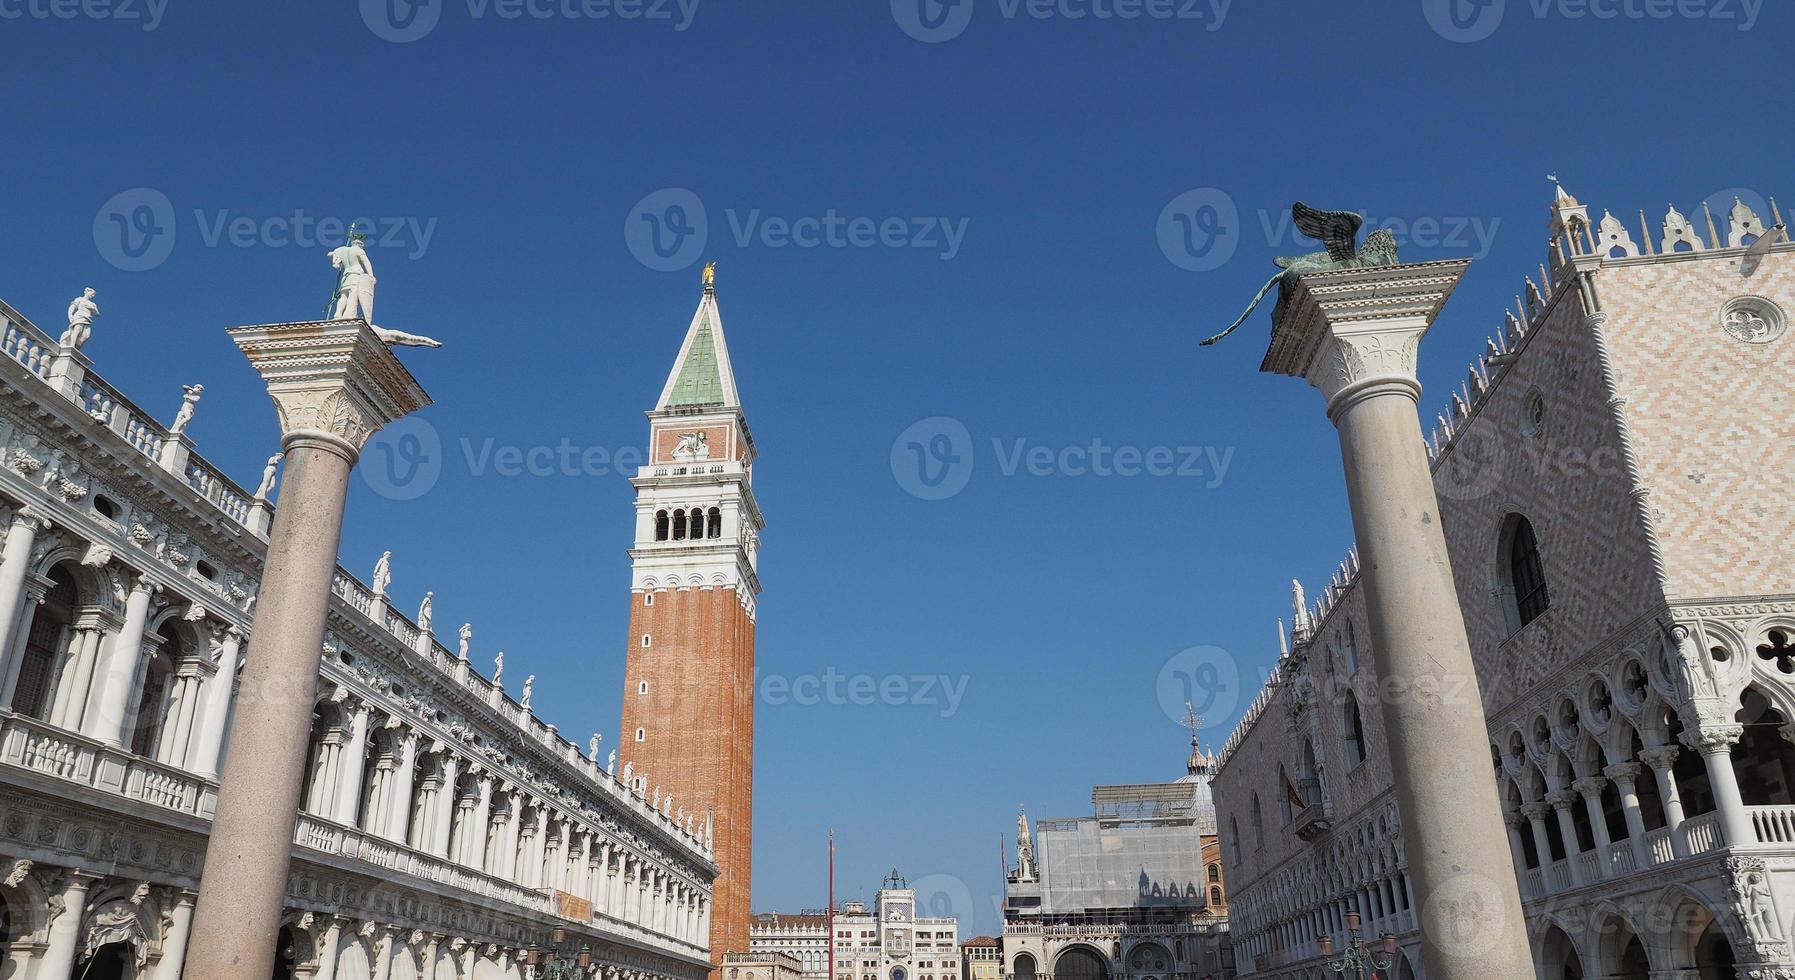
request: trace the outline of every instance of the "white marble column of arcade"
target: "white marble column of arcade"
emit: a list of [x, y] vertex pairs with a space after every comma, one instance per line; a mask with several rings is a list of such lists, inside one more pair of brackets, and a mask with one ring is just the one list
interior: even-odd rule
[[0, 707], [10, 707], [23, 659], [23, 644], [14, 641], [23, 638], [28, 614], [26, 583], [31, 569], [31, 555], [39, 532], [50, 526], [42, 514], [29, 506], [15, 505], [10, 515], [0, 558]]

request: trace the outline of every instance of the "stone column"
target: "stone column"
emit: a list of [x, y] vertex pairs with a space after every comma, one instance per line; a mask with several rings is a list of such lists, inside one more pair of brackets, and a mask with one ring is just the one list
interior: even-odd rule
[[50, 724], [81, 732], [84, 713], [90, 706], [93, 681], [104, 633], [97, 614], [84, 614], [74, 627], [74, 636], [69, 645], [69, 652], [55, 693], [55, 708], [50, 718]]
[[124, 624], [108, 646], [95, 686], [97, 690], [94, 707], [82, 721], [82, 733], [114, 747], [122, 746], [124, 724], [131, 694], [138, 678], [147, 618], [153, 593], [159, 589], [144, 576], [138, 576], [126, 599]]
[[1645, 828], [1635, 781], [1642, 770], [1640, 764], [1628, 762], [1608, 766], [1603, 770], [1604, 774], [1615, 783], [1621, 802], [1636, 870], [1643, 870], [1651, 866], [1649, 851], [1645, 843]]
[[517, 870], [517, 859], [521, 838], [521, 821], [523, 814], [524, 798], [521, 793], [513, 791], [509, 793], [510, 800], [504, 832], [501, 836], [493, 873], [497, 876], [514, 882], [518, 881]]
[[1600, 796], [1606, 782], [1597, 776], [1577, 779], [1573, 784], [1573, 789], [1582, 797], [1591, 826], [1593, 840], [1597, 855], [1597, 868], [1602, 877], [1610, 877], [1614, 873], [1608, 860], [1612, 842]]
[[334, 799], [333, 819], [339, 823], [355, 827], [361, 802], [361, 788], [365, 768], [369, 735], [370, 707], [359, 699], [344, 702], [343, 709], [351, 712], [350, 737], [340, 757], [339, 778]]
[[60, 980], [71, 977], [80, 942], [80, 927], [85, 914], [86, 896], [96, 877], [73, 871], [63, 882], [59, 897], [62, 903], [62, 911], [56, 914], [48, 927], [47, 944], [35, 975], [50, 980]]
[[190, 936], [195, 900], [194, 893], [182, 892], [176, 897], [165, 936], [162, 941], [162, 956], [156, 968], [154, 980], [180, 980]]
[[1686, 730], [1683, 735], [1684, 744], [1702, 754], [1715, 797], [1724, 843], [1730, 846], [1742, 846], [1756, 844], [1756, 835], [1745, 807], [1731, 761], [1730, 750], [1743, 736], [1743, 724], [1706, 724], [1699, 730]]
[[1327, 414], [1339, 431], [1348, 492], [1364, 577], [1372, 645], [1380, 681], [1393, 695], [1380, 699], [1409, 865], [1418, 896], [1423, 974], [1435, 980], [1531, 976], [1533, 968], [1496, 785], [1491, 776], [1487, 724], [1446, 544], [1417, 408], [1420, 391], [1416, 370], [1419, 343], [1467, 268], [1468, 260], [1448, 261], [1307, 273], [1285, 288], [1263, 370], [1305, 378], [1327, 398]]
[[1504, 817], [1509, 839], [1511, 857], [1518, 875], [1526, 873], [1525, 846], [1520, 826], [1527, 821], [1520, 811], [1506, 811]]
[[412, 788], [416, 765], [418, 735], [414, 732], [401, 730], [397, 737], [399, 759], [388, 798], [382, 834], [394, 842], [403, 845], [407, 843], [407, 833], [412, 815], [413, 801]]
[[446, 859], [449, 855], [449, 845], [454, 811], [459, 804], [459, 787], [457, 781], [459, 773], [460, 761], [453, 753], [446, 753], [442, 766], [442, 788], [439, 792], [430, 848], [431, 852]]
[[396, 934], [384, 928], [371, 945], [373, 950], [374, 961], [372, 965], [373, 980], [390, 980], [394, 947], [397, 941]]
[[1572, 790], [1556, 790], [1546, 793], [1546, 799], [1556, 813], [1556, 818], [1565, 847], [1567, 866], [1571, 882], [1576, 886], [1585, 883], [1578, 859], [1581, 852], [1581, 847], [1570, 810], [1578, 795]]
[[1673, 743], [1643, 750], [1640, 755], [1641, 760], [1652, 770], [1658, 788], [1669, 838], [1675, 857], [1687, 857], [1687, 849], [1680, 832], [1685, 816], [1673, 770], [1674, 761], [1680, 749]]
[[476, 870], [485, 871], [485, 853], [489, 834], [491, 799], [494, 779], [489, 773], [481, 772], [477, 777], [478, 799], [471, 822], [464, 836], [462, 863]]
[[15, 634], [22, 628], [26, 578], [30, 571], [31, 555], [38, 530], [48, 527], [48, 522], [34, 509], [22, 506], [15, 509], [5, 536], [4, 551], [0, 561], [0, 708], [9, 708], [22, 658], [13, 655]]
[[331, 917], [323, 934], [317, 941], [315, 957], [317, 968], [311, 980], [334, 980], [337, 970], [340, 951], [343, 922], [341, 918]]
[[194, 773], [206, 778], [213, 778], [217, 775], [237, 672], [243, 636], [237, 628], [231, 627], [224, 631], [218, 655], [216, 672], [204, 682], [202, 689], [203, 712], [195, 747]]
[[235, 328], [229, 333], [268, 385], [280, 419], [285, 465], [283, 492], [269, 541], [251, 635], [258, 638], [245, 669], [204, 866], [186, 980], [235, 980], [272, 975], [275, 944], [268, 940], [279, 931], [302, 786], [306, 752], [349, 475], [367, 438], [381, 426], [428, 404], [428, 396], [364, 321], [350, 320]]

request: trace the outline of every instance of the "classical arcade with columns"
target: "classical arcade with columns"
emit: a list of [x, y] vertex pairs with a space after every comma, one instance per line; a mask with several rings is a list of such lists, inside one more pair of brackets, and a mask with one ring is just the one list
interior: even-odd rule
[[[196, 453], [184, 425], [201, 403], [165, 427], [94, 373], [87, 358], [0, 302], [0, 507], [6, 523], [0, 577], [0, 972], [4, 980], [177, 980], [182, 970], [240, 669], [254, 642], [250, 629], [273, 514], [274, 460], [257, 491], [246, 490]], [[453, 650], [436, 641], [428, 598], [415, 619], [397, 610], [385, 561], [372, 587], [339, 567], [332, 590], [282, 930], [275, 937], [278, 976], [341, 980], [476, 980], [521, 977], [520, 952], [558, 928], [587, 946], [607, 980], [698, 980], [708, 971], [711, 886], [717, 874], [709, 817], [632, 790], [591, 742], [578, 747], [532, 711], [527, 683], [518, 698], [470, 664], [466, 635]]]
[[[1784, 476], [1794, 465], [1795, 347], [1785, 311], [1795, 308], [1795, 253], [1773, 203], [1685, 215], [1673, 208], [1658, 224], [1591, 217], [1588, 208], [1561, 189], [1550, 209], [1551, 254], [1438, 418], [1426, 443], [1436, 498], [1488, 725], [1476, 779], [1489, 778], [1506, 832], [1489, 864], [1513, 869], [1535, 972], [1545, 980], [1762, 980], [1795, 976], [1795, 568], [1787, 556], [1795, 510]], [[1398, 786], [1423, 783], [1427, 774], [1403, 770], [1385, 729], [1391, 699], [1446, 707], [1470, 689], [1400, 690], [1386, 683], [1366, 581], [1372, 558], [1351, 554], [1312, 603], [1297, 585], [1293, 625], [1269, 682], [1225, 745], [1215, 786], [1241, 975], [1301, 979], [1322, 975], [1321, 937], [1343, 949], [1348, 912], [1362, 916], [1369, 941], [1393, 933], [1401, 950], [1390, 977], [1424, 976], [1419, 925], [1427, 905], [1411, 871], [1417, 835], [1399, 807]], [[1442, 940], [1475, 960], [1496, 930], [1473, 921]], [[1469, 889], [1447, 898], [1494, 917]], [[1435, 802], [1465, 806], [1470, 794], [1445, 792]], [[1412, 374], [1415, 351], [1399, 354]]]

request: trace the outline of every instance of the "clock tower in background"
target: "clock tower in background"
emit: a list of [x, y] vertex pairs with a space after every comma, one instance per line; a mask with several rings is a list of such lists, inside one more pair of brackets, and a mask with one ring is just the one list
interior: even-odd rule
[[658, 402], [650, 413], [649, 459], [632, 482], [637, 491], [630, 620], [619, 763], [628, 767], [632, 789], [651, 798], [656, 791], [709, 827], [721, 873], [714, 885], [709, 947], [716, 964], [725, 952], [749, 950], [755, 629], [758, 593], [757, 556], [763, 521], [751, 488], [755, 447], [741, 408], [717, 302], [713, 267], [706, 266], [701, 299]]

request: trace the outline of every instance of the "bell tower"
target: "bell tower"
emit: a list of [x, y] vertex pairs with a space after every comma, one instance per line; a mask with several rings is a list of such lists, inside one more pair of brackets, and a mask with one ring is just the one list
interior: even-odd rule
[[713, 263], [705, 267], [702, 296], [661, 395], [649, 415], [649, 457], [632, 482], [637, 490], [630, 619], [619, 763], [632, 766], [632, 788], [642, 794], [672, 794], [674, 806], [709, 821], [720, 875], [714, 886], [709, 940], [713, 961], [720, 964], [725, 951], [748, 951], [750, 911], [755, 619], [758, 593], [757, 556], [763, 521], [751, 488], [755, 448], [741, 407], [717, 301]]

